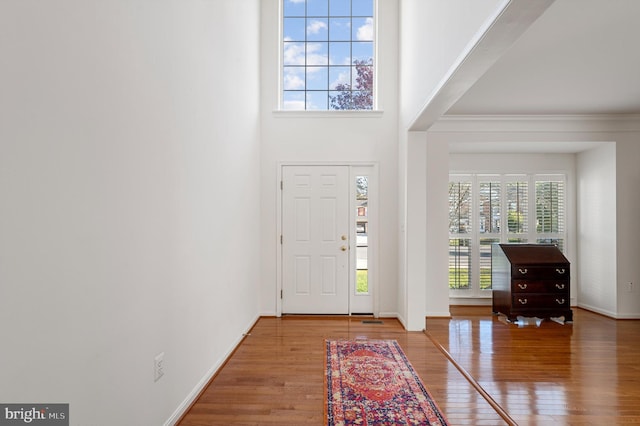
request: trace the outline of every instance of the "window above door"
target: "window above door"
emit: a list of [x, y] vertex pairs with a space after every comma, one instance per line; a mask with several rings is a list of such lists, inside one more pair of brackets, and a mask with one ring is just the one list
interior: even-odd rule
[[373, 110], [375, 106], [374, 76], [375, 68], [375, 0], [282, 0], [282, 39], [281, 110], [298, 111], [338, 111], [345, 110], [352, 111]]

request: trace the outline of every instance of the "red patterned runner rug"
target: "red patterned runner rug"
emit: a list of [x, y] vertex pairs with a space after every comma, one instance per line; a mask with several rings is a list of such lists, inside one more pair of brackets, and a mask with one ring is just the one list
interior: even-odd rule
[[396, 340], [360, 340], [356, 341], [336, 340], [326, 340], [325, 396], [327, 400], [325, 406], [328, 426], [348, 425], [448, 425], [444, 416], [414, 370]]

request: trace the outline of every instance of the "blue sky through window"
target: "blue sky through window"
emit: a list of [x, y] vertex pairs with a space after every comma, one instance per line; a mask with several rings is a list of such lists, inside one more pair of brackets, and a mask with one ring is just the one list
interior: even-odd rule
[[283, 0], [283, 43], [282, 108], [286, 110], [367, 109], [372, 109], [372, 101], [368, 104], [353, 104], [348, 107], [337, 107], [330, 99], [340, 93], [369, 91], [371, 100], [372, 83], [365, 87], [356, 87], [355, 81], [364, 63], [372, 77], [374, 53], [374, 0]]

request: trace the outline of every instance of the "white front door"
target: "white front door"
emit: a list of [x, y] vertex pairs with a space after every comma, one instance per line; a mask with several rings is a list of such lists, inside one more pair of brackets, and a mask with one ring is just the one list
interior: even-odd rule
[[282, 166], [282, 314], [349, 314], [349, 247], [350, 243], [349, 202], [349, 181], [350, 171], [348, 166], [312, 166]]

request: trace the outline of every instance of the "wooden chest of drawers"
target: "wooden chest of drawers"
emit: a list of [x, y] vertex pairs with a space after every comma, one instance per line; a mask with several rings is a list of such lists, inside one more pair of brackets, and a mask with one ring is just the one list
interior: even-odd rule
[[516, 321], [518, 316], [543, 318], [564, 317], [565, 321], [572, 321], [572, 311], [570, 307], [570, 265], [568, 261], [556, 246], [544, 244], [493, 244], [492, 249], [492, 272], [493, 312], [504, 314], [511, 321]]

